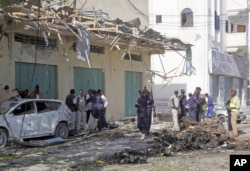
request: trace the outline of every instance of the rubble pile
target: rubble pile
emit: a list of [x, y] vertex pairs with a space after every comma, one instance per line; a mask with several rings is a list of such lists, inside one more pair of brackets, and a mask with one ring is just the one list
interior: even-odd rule
[[130, 149], [126, 149], [122, 151], [121, 152], [115, 153], [114, 157], [110, 161], [111, 164], [117, 163], [122, 164], [139, 163], [146, 163], [147, 161], [147, 156], [146, 152], [141, 151], [137, 150]]
[[224, 144], [228, 141], [232, 141], [227, 130], [226, 130], [221, 122], [216, 118], [212, 120], [206, 121], [199, 123], [190, 121], [188, 118], [184, 118], [181, 124], [180, 124], [183, 130], [179, 132], [172, 132], [164, 130], [155, 137], [154, 142], [154, 149], [155, 153], [162, 154], [168, 156], [174, 153], [184, 151], [194, 150], [199, 149], [203, 149], [214, 148]]

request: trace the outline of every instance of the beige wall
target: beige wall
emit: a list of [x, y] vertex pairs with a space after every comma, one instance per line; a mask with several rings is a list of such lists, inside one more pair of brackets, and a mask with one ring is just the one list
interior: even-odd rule
[[[136, 62], [131, 63], [131, 61], [125, 60], [120, 61], [123, 51], [113, 50], [115, 51], [109, 51], [109, 47], [105, 47], [105, 55], [93, 53], [90, 54], [90, 60], [92, 68], [99, 68], [104, 70], [105, 93], [109, 101], [108, 112], [108, 119], [120, 119], [124, 117], [125, 106], [124, 73], [126, 71], [131, 71], [142, 72], [142, 85], [144, 86], [147, 82], [148, 78], [145, 73], [146, 68], [144, 63], [145, 62], [147, 66], [150, 66], [150, 59], [148, 54], [144, 53], [143, 58], [144, 62]], [[76, 58], [76, 53], [70, 49], [72, 43], [77, 40], [73, 37], [63, 37], [63, 46], [58, 43], [58, 48], [49, 53], [51, 55], [47, 56], [46, 55], [45, 51], [38, 50], [38, 59], [37, 63], [42, 64], [47, 64], [56, 65], [58, 69], [58, 98], [64, 101], [66, 96], [69, 92], [70, 89], [74, 87], [74, 80], [73, 67], [88, 67], [87, 62], [85, 62]], [[2, 56], [0, 59], [0, 83], [2, 87], [6, 84], [10, 85], [10, 88], [15, 88], [15, 61], [34, 63], [35, 59], [35, 52], [34, 48], [30, 45], [25, 47], [22, 43], [15, 42], [13, 37], [11, 45], [12, 49], [11, 54], [8, 45], [8, 38], [4, 36], [0, 43], [0, 53]], [[136, 54], [142, 54], [142, 51], [137, 51]], [[30, 30], [29, 33], [33, 33]], [[90, 43], [94, 45], [94, 42]]]
[[[128, 21], [136, 18], [139, 17], [141, 22], [141, 28], [144, 29], [144, 28], [149, 26], [149, 19], [148, 0], [130, 0], [130, 2], [127, 0], [94, 0], [86, 1], [81, 1], [77, 0], [76, 8], [79, 9], [83, 7], [83, 9], [88, 9], [93, 10], [93, 8], [97, 10], [100, 9], [104, 12], [110, 14], [114, 20], [115, 19], [118, 18], [124, 20], [124, 21]], [[73, 0], [69, 0], [68, 4], [72, 4]], [[136, 9], [131, 5], [133, 4], [137, 9]], [[132, 4], [129, 3], [131, 2]]]

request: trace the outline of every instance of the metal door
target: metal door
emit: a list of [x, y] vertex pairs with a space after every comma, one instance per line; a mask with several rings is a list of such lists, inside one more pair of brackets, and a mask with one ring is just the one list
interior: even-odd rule
[[94, 90], [100, 89], [104, 90], [104, 77], [103, 70], [101, 69], [86, 68], [80, 67], [74, 67], [74, 87], [77, 95], [80, 89], [83, 89], [84, 93], [86, 94], [89, 88], [90, 89], [96, 89]]
[[52, 65], [36, 64], [17, 62], [15, 64], [15, 86], [20, 90], [22, 90], [29, 89], [30, 93], [32, 92], [37, 84], [40, 86], [40, 90], [43, 92], [44, 98], [48, 98], [57, 99], [57, 66]]
[[139, 72], [134, 72], [126, 71], [125, 74], [125, 116], [134, 116], [137, 114], [137, 110], [135, 107], [135, 103], [136, 103], [139, 96], [139, 94], [138, 92], [141, 88], [141, 73]]

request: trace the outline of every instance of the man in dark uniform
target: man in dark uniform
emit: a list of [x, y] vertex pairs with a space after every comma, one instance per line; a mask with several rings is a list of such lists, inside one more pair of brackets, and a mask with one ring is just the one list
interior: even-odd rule
[[135, 106], [139, 109], [137, 109], [138, 115], [138, 124], [137, 124], [139, 129], [142, 134], [141, 138], [142, 140], [145, 139], [145, 135], [146, 137], [149, 133], [150, 128], [151, 124], [149, 117], [151, 117], [152, 108], [153, 104], [153, 100], [151, 98], [150, 100], [150, 95], [148, 91], [144, 89], [145, 90], [141, 91], [141, 96], [138, 100]]
[[195, 121], [199, 122], [200, 118], [199, 120], [200, 107], [201, 99], [200, 95], [201, 89], [200, 87], [196, 87], [194, 94], [190, 99], [189, 104], [190, 105], [189, 112], [190, 119], [193, 121]]
[[186, 116], [186, 109], [185, 108], [186, 102], [187, 98], [186, 100], [185, 90], [183, 88], [181, 91], [181, 95], [179, 97], [180, 108], [181, 112], [179, 116], [179, 119], [181, 119], [181, 118]]

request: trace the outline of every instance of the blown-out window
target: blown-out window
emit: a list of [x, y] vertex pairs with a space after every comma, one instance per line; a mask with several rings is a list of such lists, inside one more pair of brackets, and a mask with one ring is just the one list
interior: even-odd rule
[[184, 27], [192, 27], [193, 25], [193, 12], [190, 8], [186, 8], [182, 10], [181, 15], [181, 26]]

